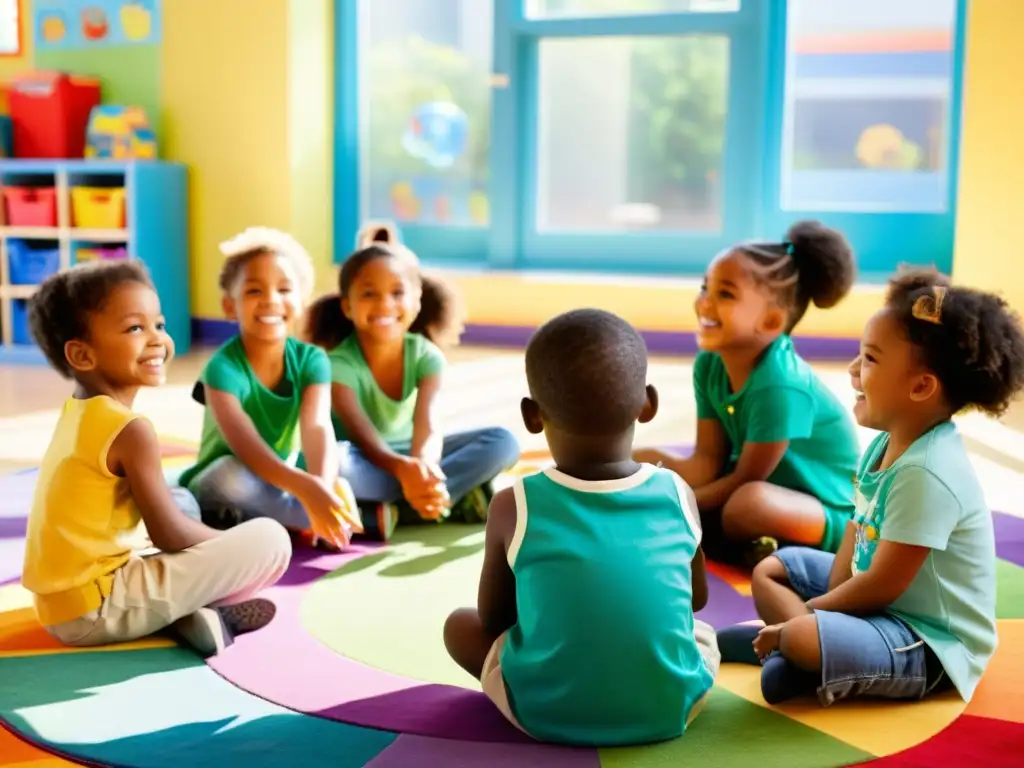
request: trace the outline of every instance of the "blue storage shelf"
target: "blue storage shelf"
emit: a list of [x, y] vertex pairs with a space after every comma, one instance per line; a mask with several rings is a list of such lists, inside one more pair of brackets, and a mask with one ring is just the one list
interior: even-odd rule
[[[110, 249], [124, 247], [129, 257], [142, 259], [150, 271], [178, 354], [186, 354], [191, 346], [190, 265], [188, 238], [188, 202], [187, 169], [183, 164], [155, 161], [72, 160], [0, 160], [0, 186], [52, 186], [58, 190], [58, 223], [56, 227], [26, 227], [8, 221], [6, 207], [0, 220], [0, 363], [45, 363], [42, 353], [24, 333], [24, 309], [37, 286], [12, 279], [12, 257], [23, 258], [25, 249], [55, 247], [59, 250], [58, 269], [71, 268], [80, 254], [89, 253], [89, 246]], [[125, 227], [111, 229], [86, 229], [74, 227], [70, 189], [81, 186], [125, 188]], [[25, 272], [15, 267], [15, 279]]]

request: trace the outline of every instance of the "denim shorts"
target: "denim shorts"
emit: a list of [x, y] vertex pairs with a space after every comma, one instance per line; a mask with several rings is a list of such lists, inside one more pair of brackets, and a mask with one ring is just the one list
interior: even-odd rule
[[[949, 685], [949, 680], [936, 656], [905, 622], [889, 614], [861, 617], [830, 611], [816, 610], [822, 668], [822, 681], [817, 693], [822, 705], [827, 706], [838, 700], [859, 697], [878, 697], [894, 699], [920, 699], [932, 692]], [[828, 591], [828, 581], [835, 555], [806, 547], [780, 549], [775, 555], [783, 564], [791, 586], [805, 601]]]

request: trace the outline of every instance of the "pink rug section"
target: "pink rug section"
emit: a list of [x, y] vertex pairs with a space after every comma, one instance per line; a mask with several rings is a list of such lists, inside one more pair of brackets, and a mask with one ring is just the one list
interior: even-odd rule
[[[361, 726], [444, 739], [463, 739], [480, 742], [533, 744], [532, 740], [510, 725], [481, 693], [450, 686], [424, 683], [373, 668], [339, 655], [308, 634], [301, 624], [300, 609], [306, 585], [358, 556], [374, 551], [375, 547], [365, 547], [352, 553], [329, 555], [297, 549], [291, 567], [280, 584], [264, 593], [279, 607], [277, 617], [267, 628], [242, 638], [226, 652], [208, 661], [211, 667], [231, 683], [259, 697], [293, 710]], [[267, 665], [267, 658], [288, 659], [287, 663]]]

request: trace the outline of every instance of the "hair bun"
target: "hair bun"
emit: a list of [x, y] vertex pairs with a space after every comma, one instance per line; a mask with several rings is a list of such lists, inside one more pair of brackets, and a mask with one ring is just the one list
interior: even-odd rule
[[817, 221], [810, 220], [794, 223], [787, 232], [785, 239], [787, 245], [791, 245], [791, 255], [799, 271], [800, 292], [819, 308], [826, 309], [837, 305], [851, 290], [856, 276], [856, 266], [851, 246], [841, 233]]

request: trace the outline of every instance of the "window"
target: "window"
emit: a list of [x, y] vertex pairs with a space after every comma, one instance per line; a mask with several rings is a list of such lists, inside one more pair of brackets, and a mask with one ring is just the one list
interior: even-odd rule
[[372, 0], [360, 3], [359, 67], [360, 77], [360, 217], [389, 218], [408, 224], [483, 226], [489, 223], [488, 201], [493, 18], [493, 3], [480, 0]]
[[20, 0], [0, 0], [0, 56], [15, 56], [21, 54], [20, 17]]
[[547, 18], [633, 15], [653, 13], [710, 12], [733, 12], [739, 10], [741, 0], [527, 0], [527, 15], [531, 18]]
[[725, 36], [545, 38], [539, 42], [536, 223], [538, 231], [557, 230], [595, 231], [660, 229], [667, 230], [719, 231], [722, 220], [722, 176], [730, 43]]
[[784, 210], [922, 213], [943, 213], [948, 205], [956, 0], [788, 0], [788, 11], [782, 159], [782, 205]]

